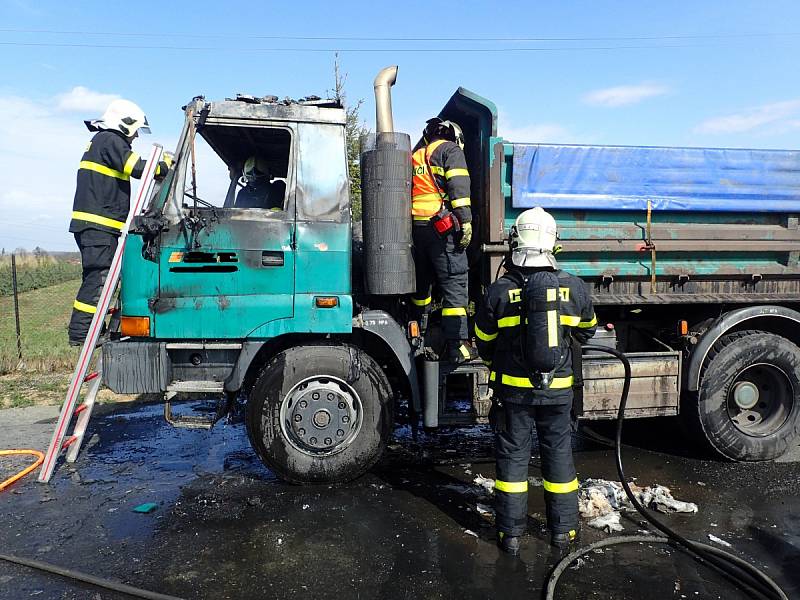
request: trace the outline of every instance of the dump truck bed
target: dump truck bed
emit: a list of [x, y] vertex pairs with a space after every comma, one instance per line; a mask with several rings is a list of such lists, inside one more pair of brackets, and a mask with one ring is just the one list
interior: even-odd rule
[[565, 269], [596, 283], [595, 296], [599, 304], [699, 302], [797, 301], [800, 297], [800, 231], [797, 218], [800, 211], [800, 151], [775, 150], [602, 146], [504, 143], [504, 226], [509, 227], [520, 211], [538, 205], [552, 212], [558, 221], [563, 249], [558, 258]]

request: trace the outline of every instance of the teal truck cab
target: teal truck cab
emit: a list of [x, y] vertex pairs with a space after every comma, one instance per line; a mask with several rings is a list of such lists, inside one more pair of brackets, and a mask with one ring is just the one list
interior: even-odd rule
[[[155, 191], [144, 213], [136, 216], [125, 248], [120, 296], [120, 328], [103, 347], [104, 383], [117, 393], [164, 393], [166, 418], [177, 425], [200, 426], [198, 420], [173, 416], [170, 402], [179, 393], [215, 394], [221, 398], [218, 418], [243, 397], [249, 441], [262, 460], [281, 477], [298, 483], [343, 481], [360, 475], [379, 459], [393, 431], [396, 413], [428, 428], [485, 421], [491, 401], [489, 367], [477, 362], [453, 367], [437, 359], [442, 348], [435, 311], [425, 331], [408, 318], [408, 295], [415, 290], [410, 230], [410, 136], [393, 131], [390, 96], [397, 69], [392, 66], [376, 77], [377, 128], [361, 145], [363, 219], [353, 223], [346, 149], [344, 109], [337, 102], [312, 97], [297, 101], [247, 97], [214, 102], [198, 97], [187, 105], [173, 172]], [[800, 157], [796, 152], [513, 144], [497, 136], [497, 114], [493, 103], [460, 87], [439, 114], [460, 124], [465, 133], [476, 235], [470, 247], [470, 299], [475, 304], [502, 269], [508, 230], [519, 211], [539, 204], [552, 212], [560, 225], [562, 267], [582, 277], [592, 291], [600, 324], [595, 342], [623, 349], [634, 368], [627, 417], [681, 416], [690, 429], [717, 452], [733, 460], [768, 460], [785, 452], [800, 428], [800, 228]], [[583, 387], [576, 389], [575, 413], [582, 419], [614, 418], [622, 385], [623, 367], [607, 356], [587, 354], [582, 361]], [[242, 164], [255, 156], [269, 173], [264, 202], [240, 201]], [[205, 158], [217, 163], [221, 183], [208, 196], [196, 183], [208, 175], [197, 150], [198, 135], [208, 147]]]

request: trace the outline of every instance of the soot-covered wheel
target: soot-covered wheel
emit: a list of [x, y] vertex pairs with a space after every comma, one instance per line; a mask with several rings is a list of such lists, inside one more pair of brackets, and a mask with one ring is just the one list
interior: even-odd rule
[[771, 333], [749, 330], [730, 333], [719, 339], [707, 357], [696, 402], [697, 417], [705, 437], [715, 451], [732, 460], [745, 461], [771, 460], [785, 453], [800, 431], [800, 348], [787, 339]]
[[287, 349], [272, 359], [259, 376], [250, 393], [247, 412], [247, 428], [251, 443], [263, 462], [282, 478], [295, 483], [327, 483], [348, 481], [361, 475], [377, 462], [384, 450], [392, 430], [392, 396], [389, 384], [379, 365], [368, 355], [354, 346], [313, 345]]

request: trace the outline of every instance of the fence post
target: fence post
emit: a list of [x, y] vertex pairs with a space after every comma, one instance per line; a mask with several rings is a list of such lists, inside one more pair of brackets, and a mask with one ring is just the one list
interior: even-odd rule
[[21, 334], [19, 310], [18, 290], [17, 281], [17, 276], [15, 254], [12, 252], [11, 257], [12, 285], [16, 325], [16, 335], [19, 364], [21, 365], [23, 360], [21, 340]]

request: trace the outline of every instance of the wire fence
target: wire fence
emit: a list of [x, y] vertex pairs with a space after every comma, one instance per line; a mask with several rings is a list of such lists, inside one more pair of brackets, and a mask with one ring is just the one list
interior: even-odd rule
[[0, 255], [0, 373], [8, 373], [12, 371], [46, 371], [70, 367], [77, 353], [67, 343], [67, 327], [75, 294], [80, 283], [81, 266], [79, 258], [73, 254], [55, 257], [38, 250], [33, 253], [17, 253]]

